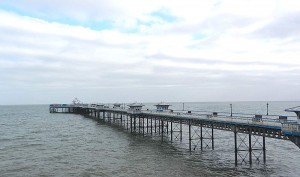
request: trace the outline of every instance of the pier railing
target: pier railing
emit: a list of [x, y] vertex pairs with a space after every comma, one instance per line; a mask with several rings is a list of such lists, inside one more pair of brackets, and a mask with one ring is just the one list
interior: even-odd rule
[[[269, 115], [257, 115], [253, 114], [235, 113], [229, 114], [231, 113], [223, 112], [197, 111], [180, 111], [182, 110], [171, 111], [173, 110], [165, 111], [149, 110], [149, 109], [139, 112], [133, 111], [129, 109], [125, 109], [124, 107], [113, 108], [101, 107], [102, 108], [96, 107], [90, 107], [90, 104], [51, 104], [49, 108], [73, 108], [77, 107], [97, 109], [111, 111], [123, 111], [132, 114], [143, 113], [157, 115], [165, 116], [169, 116], [181, 118], [196, 119], [205, 119], [213, 121], [218, 121], [234, 123], [238, 123], [255, 125], [268, 126], [279, 127], [282, 131], [300, 133], [300, 126], [295, 120], [297, 116], [291, 116]], [[294, 120], [288, 120], [288, 118], [292, 119]]]
[[300, 125], [295, 122], [290, 122], [292, 123], [282, 123], [282, 131], [287, 132], [291, 132], [300, 133]]
[[164, 112], [149, 110], [144, 110], [143, 113], [153, 114], [154, 115], [169, 116], [181, 118], [194, 119], [205, 119], [211, 121], [215, 121], [231, 123], [236, 123], [252, 125], [270, 126], [279, 128], [281, 127], [281, 123], [279, 119], [270, 119], [266, 118], [262, 119], [257, 119], [254, 115], [245, 117], [235, 116], [229, 116], [209, 114], [194, 113], [178, 112]]

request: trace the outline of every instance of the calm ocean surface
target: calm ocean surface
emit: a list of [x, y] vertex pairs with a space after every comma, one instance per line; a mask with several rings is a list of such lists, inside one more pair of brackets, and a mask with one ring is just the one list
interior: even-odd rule
[[[50, 114], [48, 105], [25, 105], [23, 106], [0, 106], [0, 177], [18, 176], [22, 177], [27, 176], [124, 176], [128, 177], [143, 176], [159, 176], [163, 177], [186, 176], [272, 176], [300, 176], [300, 149], [289, 141], [266, 138], [267, 158], [267, 164], [255, 163], [251, 166], [246, 163], [235, 168], [234, 161], [234, 155], [233, 132], [215, 131], [215, 150], [208, 150], [190, 154], [183, 144], [174, 144], [167, 141], [161, 142], [159, 138], [153, 137], [146, 137], [131, 134], [119, 126], [111, 125], [78, 115], [66, 114]], [[233, 112], [260, 114], [266, 114], [266, 102], [233, 102]], [[191, 110], [229, 112], [229, 103], [220, 102], [216, 103], [185, 103], [185, 110]], [[286, 113], [283, 109], [300, 105], [300, 102], [269, 102], [269, 114], [294, 116], [294, 113]], [[182, 109], [182, 103], [172, 103], [172, 109]], [[146, 108], [153, 109], [153, 104], [146, 104]]]

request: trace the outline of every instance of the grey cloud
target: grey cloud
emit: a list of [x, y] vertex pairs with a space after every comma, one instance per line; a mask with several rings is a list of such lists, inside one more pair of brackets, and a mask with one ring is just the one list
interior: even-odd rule
[[[25, 100], [32, 102], [58, 101], [65, 102], [67, 98], [71, 100], [74, 96], [93, 101], [97, 100], [104, 101], [114, 100], [118, 101], [122, 100], [133, 101], [137, 100], [146, 101], [155, 101], [159, 99], [180, 101], [185, 100], [193, 101], [214, 100], [221, 101], [225, 99], [250, 100], [265, 99], [273, 95], [281, 99], [291, 99], [287, 94], [276, 96], [282, 92], [293, 92], [299, 89], [299, 67], [291, 64], [281, 64], [269, 62], [235, 61], [225, 61], [217, 58], [212, 60], [206, 58], [176, 57], [161, 53], [145, 56], [144, 51], [135, 44], [109, 44], [99, 39], [85, 40], [70, 36], [50, 35], [10, 28], [0, 28], [0, 36], [4, 39], [0, 43], [6, 49], [0, 52], [1, 71], [0, 78], [0, 104], [12, 100], [16, 103], [21, 95]], [[176, 64], [205, 64], [209, 66], [214, 66], [222, 64], [227, 64], [235, 67], [251, 65], [263, 66], [267, 71], [234, 71], [210, 68], [206, 70], [195, 68], [183, 67], [179, 65], [175, 67], [156, 64], [161, 60], [167, 60]], [[251, 20], [242, 23], [243, 19], [233, 17], [229, 16], [227, 21], [219, 24], [226, 30], [236, 26], [233, 24], [247, 25]], [[221, 30], [214, 27], [220, 25], [216, 22], [202, 24], [203, 28]], [[274, 66], [287, 71], [268, 71], [269, 66]], [[59, 46], [54, 43], [60, 41], [64, 44]], [[32, 96], [40, 98], [31, 101]], [[139, 58], [131, 61], [129, 57]], [[148, 45], [144, 43], [146, 50]], [[49, 42], [53, 42], [50, 46]]]
[[151, 55], [145, 57], [148, 59], [155, 60], [159, 60], [164, 59], [176, 62], [183, 63], [207, 64], [212, 65], [222, 64], [241, 65], [253, 65], [272, 66], [277, 66], [281, 68], [290, 68], [295, 67], [295, 65], [286, 63], [286, 64], [279, 63], [281, 64], [276, 63], [261, 61], [257, 62], [259, 61], [243, 61], [242, 57], [241, 60], [242, 61], [227, 61], [215, 59], [196, 58], [186, 57], [176, 57], [163, 54], [159, 53]]
[[299, 42], [300, 29], [299, 31], [300, 25], [300, 12], [292, 12], [294, 13], [290, 13], [282, 15], [278, 17], [274, 16], [273, 22], [256, 31], [251, 34], [251, 36], [253, 36], [261, 38], [289, 38], [287, 37], [297, 38]]
[[[234, 28], [239, 28], [244, 27], [251, 24], [256, 20], [252, 18], [241, 17], [230, 14], [219, 14], [208, 18], [203, 21], [196, 24], [190, 25], [186, 25], [182, 26], [180, 25], [173, 27], [172, 28], [168, 30], [168, 32], [179, 33], [185, 33], [192, 34], [203, 33], [204, 36], [206, 33], [210, 33], [210, 37], [212, 35], [218, 35], [222, 33], [224, 33], [228, 30]], [[197, 18], [197, 16], [194, 17]]]
[[[75, 51], [79, 51], [84, 49], [86, 50], [91, 49], [95, 49], [95, 47], [104, 47], [112, 49], [113, 48], [118, 49], [122, 48], [123, 49], [129, 49], [134, 47], [134, 45], [129, 43], [117, 44], [111, 44], [104, 41], [100, 38], [90, 39], [91, 40], [77, 38], [74, 36], [64, 36], [57, 34], [45, 34], [41, 31], [40, 33], [38, 32], [27, 31], [23, 29], [10, 28], [6, 27], [0, 27], [0, 33], [1, 39], [0, 44], [4, 46], [10, 46], [19, 47], [20, 49], [25, 48], [29, 48], [27, 49], [33, 48], [37, 50], [49, 51], [50, 48], [54, 54], [59, 55], [64, 52]], [[26, 56], [26, 52], [21, 55]], [[58, 47], [57, 44], [61, 44]], [[48, 56], [43, 56], [46, 57]]]
[[219, 14], [217, 15], [207, 19], [200, 24], [199, 25], [200, 28], [204, 28], [205, 30], [222, 32], [232, 28], [239, 28], [247, 26], [255, 22], [255, 20], [254, 18], [242, 17], [230, 14]]

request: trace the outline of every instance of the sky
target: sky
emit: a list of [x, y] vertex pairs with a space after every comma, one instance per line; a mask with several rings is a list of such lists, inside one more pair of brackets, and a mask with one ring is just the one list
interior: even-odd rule
[[70, 103], [76, 97], [84, 102], [112, 103], [117, 102], [199, 102], [222, 101], [300, 101], [300, 0], [165, 0], [108, 0], [0, 0], [0, 104], [35, 104]]

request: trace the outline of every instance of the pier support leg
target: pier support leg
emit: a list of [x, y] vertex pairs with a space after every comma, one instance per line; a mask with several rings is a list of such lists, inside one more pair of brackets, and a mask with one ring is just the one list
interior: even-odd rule
[[166, 124], [166, 132], [168, 136], [169, 133], [169, 121], [167, 119]]
[[134, 128], [134, 132], [136, 132], [136, 116], [134, 116], [133, 124]]
[[164, 122], [165, 121], [161, 120], [161, 141], [163, 141], [164, 127]]
[[264, 165], [266, 162], [266, 152], [265, 139], [265, 131], [264, 129], [263, 136], [263, 159]]
[[157, 131], [157, 122], [156, 118], [154, 119], [155, 123], [155, 131], [154, 129], [156, 135]]
[[152, 118], [150, 116], [151, 126], [151, 134], [152, 136], [152, 131], [153, 127], [152, 122]]
[[161, 132], [161, 120], [158, 120], [158, 133], [160, 136]]
[[147, 136], [149, 133], [149, 121], [147, 116], [146, 121], [147, 121], [146, 125], [147, 127], [146, 126]]
[[170, 125], [170, 129], [171, 127], [170, 132], [171, 130], [170, 134], [171, 132], [171, 143], [173, 140], [173, 124], [171, 120]]
[[145, 118], [143, 116], [142, 121], [142, 125], [143, 137], [145, 134]]
[[189, 128], [189, 151], [191, 152], [192, 139], [191, 136], [191, 123], [189, 120], [189, 126], [188, 124]]
[[[239, 129], [235, 126], [233, 130], [234, 131], [234, 135], [235, 155], [235, 165], [238, 165], [239, 161], [241, 158], [241, 164], [245, 163], [245, 164], [249, 163], [251, 166], [254, 162], [259, 163], [261, 158], [263, 158], [263, 162], [266, 163], [266, 157], [265, 136], [265, 130], [254, 130], [252, 127], [248, 127], [247, 132], [238, 133]], [[258, 135], [251, 133], [254, 132], [259, 132], [259, 131], [262, 133]], [[240, 157], [240, 158], [239, 160], [238, 157]]]
[[252, 131], [253, 130], [249, 129], [249, 162], [251, 166], [252, 162], [252, 148], [251, 137]]
[[132, 122], [133, 124], [132, 117], [131, 115], [130, 118], [130, 124], [131, 134], [133, 131], [133, 127]]
[[[238, 131], [234, 130], [234, 137], [235, 151], [235, 166], [239, 165], [238, 164], [238, 154], [237, 139], [237, 132]], [[236, 127], [235, 128], [236, 130]]]
[[123, 127], [125, 127], [125, 123], [124, 116], [121, 112], [119, 115], [120, 123], [120, 125]]
[[138, 131], [140, 135], [141, 133], [141, 120], [139, 116], [138, 118]]
[[200, 139], [201, 151], [203, 151], [203, 125], [201, 122], [200, 127]]
[[180, 140], [182, 143], [182, 121], [180, 119]]
[[212, 123], [211, 128], [211, 138], [212, 146], [212, 150], [214, 150], [214, 126]]

